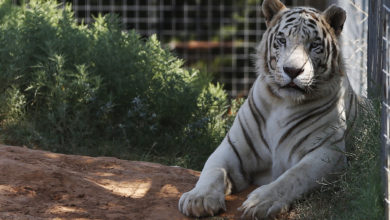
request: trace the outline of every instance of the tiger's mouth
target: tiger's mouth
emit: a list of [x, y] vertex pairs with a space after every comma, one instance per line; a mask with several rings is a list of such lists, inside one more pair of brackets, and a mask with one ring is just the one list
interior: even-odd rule
[[286, 89], [298, 90], [299, 91], [303, 93], [306, 93], [306, 90], [300, 87], [293, 82], [291, 80], [291, 82], [283, 86], [281, 86], [281, 88]]

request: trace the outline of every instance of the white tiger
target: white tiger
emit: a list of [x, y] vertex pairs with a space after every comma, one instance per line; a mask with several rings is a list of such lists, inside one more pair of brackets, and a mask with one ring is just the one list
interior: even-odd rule
[[220, 210], [225, 210], [225, 194], [242, 190], [253, 184], [260, 186], [250, 194], [240, 208], [243, 212], [243, 216], [251, 218], [266, 218], [287, 209], [292, 201], [318, 186], [318, 181], [324, 178], [329, 179], [345, 167], [345, 139], [347, 128], [346, 120], [357, 115], [356, 108], [357, 98], [350, 86], [344, 69], [338, 41], [346, 18], [345, 10], [333, 5], [323, 12], [310, 8], [303, 7], [288, 9], [278, 0], [264, 0], [262, 10], [267, 22], [267, 29], [257, 49], [256, 66], [259, 75], [254, 84], [247, 99], [240, 109], [230, 130], [220, 145], [208, 159], [194, 189], [181, 195], [178, 207], [183, 214], [197, 217], [217, 214]]

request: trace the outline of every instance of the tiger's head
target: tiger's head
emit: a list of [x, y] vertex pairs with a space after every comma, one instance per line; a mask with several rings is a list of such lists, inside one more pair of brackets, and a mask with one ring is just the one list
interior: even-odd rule
[[344, 10], [334, 5], [322, 12], [312, 8], [302, 7], [289, 9], [282, 3], [278, 0], [264, 0], [262, 7], [263, 14], [266, 20], [267, 29], [259, 46], [256, 58], [258, 71], [266, 82], [269, 89], [273, 94], [281, 98], [287, 98], [296, 101], [300, 101], [321, 96], [328, 95], [339, 88], [340, 80], [343, 74], [343, 67], [339, 50], [338, 40], [342, 30], [346, 18], [346, 14]]

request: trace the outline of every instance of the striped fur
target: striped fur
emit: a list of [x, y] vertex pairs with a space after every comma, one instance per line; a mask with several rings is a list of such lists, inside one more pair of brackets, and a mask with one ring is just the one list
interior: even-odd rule
[[324, 178], [331, 178], [345, 166], [345, 138], [348, 129], [346, 121], [353, 120], [357, 113], [357, 98], [351, 88], [344, 72], [338, 40], [345, 18], [345, 11], [335, 6], [331, 6], [324, 13], [311, 8], [298, 8], [288, 9], [278, 0], [264, 0], [263, 11], [266, 18], [268, 27], [257, 49], [256, 66], [259, 75], [252, 88], [246, 101], [240, 109], [230, 130], [221, 144], [208, 159], [198, 182], [193, 190], [183, 194], [179, 202], [179, 210], [186, 215], [193, 216], [215, 215], [220, 209], [225, 209], [224, 194], [233, 190], [240, 191], [252, 184], [260, 186], [251, 193], [241, 207], [244, 216], [262, 219], [287, 209], [290, 203], [302, 195], [318, 186], [318, 181]]

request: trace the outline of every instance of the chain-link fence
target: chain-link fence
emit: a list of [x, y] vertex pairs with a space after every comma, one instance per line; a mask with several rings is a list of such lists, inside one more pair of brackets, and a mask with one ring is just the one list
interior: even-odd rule
[[[163, 44], [172, 49], [177, 55], [185, 60], [187, 66], [193, 66], [215, 74], [218, 81], [223, 83], [232, 96], [245, 96], [256, 77], [251, 59], [255, 46], [259, 42], [266, 27], [260, 11], [261, 0], [147, 0], [62, 0], [73, 4], [73, 9], [77, 18], [88, 23], [92, 21], [92, 17], [100, 14], [113, 13], [119, 15], [125, 30], [134, 29], [143, 36], [149, 36], [155, 33]], [[336, 3], [343, 7], [347, 10], [348, 18], [343, 35], [343, 47], [351, 49], [346, 54], [347, 63], [354, 64], [348, 67], [356, 92], [365, 95], [367, 80], [369, 90], [375, 93], [376, 88], [382, 88], [379, 92], [383, 97], [383, 114], [382, 118], [383, 146], [383, 160], [388, 168], [390, 162], [388, 158], [390, 143], [390, 32], [390, 0], [332, 0], [326, 1], [304, 0], [285, 0], [284, 2], [287, 6], [310, 5], [322, 10], [330, 2]], [[368, 66], [364, 65], [367, 58], [367, 43], [366, 36], [368, 26]], [[388, 202], [389, 194], [386, 190], [386, 201]], [[368, 15], [370, 15], [368, 25], [366, 24]], [[367, 2], [370, 6], [367, 14]], [[366, 75], [368, 71], [368, 81]]]
[[345, 66], [348, 76], [353, 88], [356, 93], [365, 97], [367, 96], [367, 40], [368, 18], [368, 4], [369, 0], [331, 0], [331, 3], [335, 3], [347, 12], [347, 18], [345, 22], [341, 40], [341, 45]]
[[380, 95], [382, 99], [382, 114], [381, 121], [382, 129], [381, 127], [382, 141], [382, 163], [384, 166], [384, 174], [383, 176], [385, 192], [385, 201], [386, 219], [390, 219], [390, 196], [389, 192], [390, 184], [389, 186], [390, 174], [390, 124], [390, 0], [370, 0], [370, 12], [368, 50], [369, 57], [368, 62], [369, 89], [372, 93], [371, 96], [375, 96]]
[[[259, 42], [266, 27], [264, 20], [261, 15], [261, 0], [159, 0], [66, 0], [66, 2], [72, 3], [75, 16], [86, 23], [91, 22], [94, 15], [110, 13], [117, 14], [121, 19], [124, 29], [134, 29], [143, 36], [149, 36], [156, 33], [159, 40], [185, 61], [185, 65], [198, 68], [213, 74], [218, 81], [224, 84], [224, 88], [234, 97], [239, 96], [245, 96], [256, 77], [253, 60], [251, 58], [255, 51], [255, 46]], [[311, 5], [323, 9], [326, 3], [313, 0], [287, 0], [283, 2], [288, 6]]]

